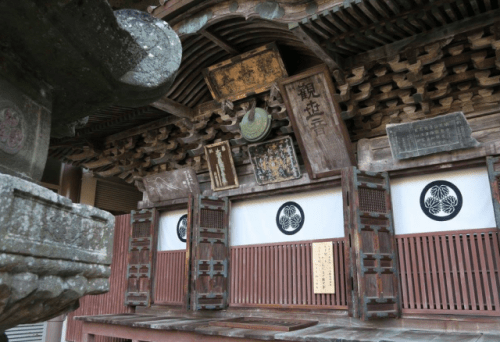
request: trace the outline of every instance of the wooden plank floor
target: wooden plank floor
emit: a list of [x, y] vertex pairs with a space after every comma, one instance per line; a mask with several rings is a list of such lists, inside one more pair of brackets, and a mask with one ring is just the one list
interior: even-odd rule
[[[208, 341], [212, 340], [209, 336], [220, 336], [221, 340], [242, 339], [247, 340], [310, 341], [320, 342], [335, 341], [348, 341], [399, 342], [425, 342], [429, 341], [458, 342], [487, 342], [500, 341], [500, 334], [464, 333], [457, 333], [408, 329], [382, 329], [340, 326], [333, 324], [320, 324], [307, 328], [291, 332], [269, 331], [211, 326], [209, 322], [223, 319], [203, 318], [177, 315], [173, 316], [145, 314], [121, 314], [117, 315], [83, 316], [74, 318], [84, 322], [84, 331], [88, 333], [95, 333], [109, 331], [101, 328], [108, 326], [113, 333], [119, 334], [121, 329], [128, 333], [135, 328], [137, 333], [142, 332], [149, 335], [148, 331], [157, 335], [158, 331], [162, 331], [166, 341], [170, 341], [165, 331], [171, 331], [173, 335], [181, 332], [205, 335]], [[140, 341], [148, 341], [146, 336]]]

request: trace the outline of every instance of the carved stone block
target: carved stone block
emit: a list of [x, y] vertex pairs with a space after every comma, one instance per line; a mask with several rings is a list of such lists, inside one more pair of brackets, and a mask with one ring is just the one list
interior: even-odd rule
[[4, 174], [0, 175], [0, 332], [19, 324], [46, 320], [77, 308], [78, 299], [88, 294], [100, 294], [109, 291], [110, 266], [112, 259], [113, 233], [115, 219], [111, 214], [87, 205], [73, 204], [70, 200], [36, 184]]

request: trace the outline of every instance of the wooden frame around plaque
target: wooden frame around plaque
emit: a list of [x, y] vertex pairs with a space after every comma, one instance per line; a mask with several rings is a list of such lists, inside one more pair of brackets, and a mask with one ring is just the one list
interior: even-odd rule
[[320, 65], [297, 75], [284, 79], [279, 82], [280, 89], [302, 154], [309, 177], [314, 179], [336, 175], [340, 174], [342, 168], [356, 165], [352, 146], [346, 126], [341, 117], [339, 104], [334, 99], [334, 85], [326, 65]]
[[231, 189], [239, 187], [239, 184], [233, 159], [230, 145], [228, 141], [225, 141], [217, 143], [211, 145], [205, 146], [205, 153], [209, 169], [209, 172], [211, 180], [211, 187], [213, 191], [219, 191]]
[[257, 184], [262, 185], [281, 182], [301, 178], [302, 175], [293, 144], [292, 138], [288, 136], [284, 136], [279, 138], [264, 142], [248, 145], [248, 150]]
[[287, 72], [276, 44], [271, 43], [209, 67], [203, 70], [204, 78], [213, 97], [216, 101], [229, 100], [234, 101], [245, 98], [252, 94], [258, 94], [269, 90], [273, 84], [279, 80], [288, 76]]

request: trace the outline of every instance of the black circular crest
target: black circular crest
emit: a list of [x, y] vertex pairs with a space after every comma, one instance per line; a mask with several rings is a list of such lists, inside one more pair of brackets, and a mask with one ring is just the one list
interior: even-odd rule
[[420, 197], [420, 205], [423, 212], [430, 218], [437, 221], [445, 221], [450, 220], [457, 216], [462, 207], [463, 201], [461, 192], [453, 183], [443, 180], [439, 180], [429, 183], [423, 190]]
[[278, 210], [276, 218], [276, 222], [278, 227], [281, 232], [287, 235], [293, 235], [297, 233], [301, 229], [303, 225], [305, 220], [305, 216], [303, 210], [300, 205], [294, 202], [290, 201], [283, 204]]
[[187, 214], [186, 214], [182, 216], [181, 217], [178, 222], [177, 227], [177, 235], [180, 241], [185, 242], [186, 242], [187, 228]]

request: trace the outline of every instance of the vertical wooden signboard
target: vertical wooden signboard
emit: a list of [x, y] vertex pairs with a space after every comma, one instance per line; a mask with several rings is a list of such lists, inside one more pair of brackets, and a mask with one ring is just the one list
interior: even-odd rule
[[158, 222], [158, 215], [156, 209], [148, 209], [150, 210], [131, 211], [131, 233], [129, 241], [129, 250], [127, 272], [127, 289], [125, 293], [125, 305], [136, 306], [149, 306], [151, 303], [151, 298], [152, 286], [154, 278], [154, 262], [155, 264], [153, 249], [157, 242], [155, 230]]
[[227, 308], [228, 291], [229, 249], [228, 241], [229, 203], [228, 198], [222, 198], [197, 196], [195, 203], [195, 209], [192, 246], [192, 257], [191, 306], [192, 310], [210, 309], [211, 310]]
[[387, 173], [374, 173], [364, 172], [353, 167], [342, 169], [342, 181], [344, 204], [348, 206], [344, 216], [346, 231], [347, 245], [350, 245], [350, 275], [353, 281], [353, 287], [350, 299], [350, 314], [363, 320], [379, 318], [400, 317], [400, 300], [399, 289], [398, 266], [391, 205], [389, 181]]
[[323, 65], [308, 70], [298, 75], [280, 81], [280, 87], [299, 145], [310, 179], [319, 178], [339, 174], [341, 168], [355, 165], [354, 155], [347, 129], [340, 115], [340, 107], [333, 99], [334, 87], [327, 67]]
[[209, 174], [210, 174], [212, 190], [217, 191], [238, 188], [239, 184], [235, 168], [230, 145], [228, 141], [216, 143], [205, 147], [205, 152], [209, 168]]

